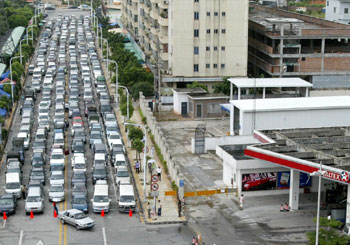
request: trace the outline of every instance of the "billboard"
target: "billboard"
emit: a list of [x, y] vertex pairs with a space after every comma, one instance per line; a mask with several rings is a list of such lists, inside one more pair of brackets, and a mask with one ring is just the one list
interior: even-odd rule
[[[278, 172], [277, 179], [277, 188], [280, 189], [289, 189], [290, 185], [290, 171], [285, 171], [287, 172]], [[301, 172], [300, 171], [300, 175], [299, 186], [300, 188], [309, 187], [311, 187], [311, 179], [312, 179], [308, 174]]]
[[276, 189], [277, 181], [277, 173], [271, 172], [268, 172], [264, 173], [259, 173], [243, 174], [242, 177], [242, 187], [243, 191], [264, 190], [269, 190]]

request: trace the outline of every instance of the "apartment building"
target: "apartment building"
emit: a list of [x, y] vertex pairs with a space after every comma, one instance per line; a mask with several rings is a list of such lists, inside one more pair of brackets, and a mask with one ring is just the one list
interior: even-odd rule
[[249, 73], [256, 76], [273, 77], [301, 77], [308, 81], [312, 81], [320, 76], [337, 76], [341, 75], [346, 76], [350, 75], [350, 48], [348, 42], [350, 35], [350, 26], [313, 17], [289, 12], [283, 10], [256, 5], [251, 5], [249, 16], [248, 63]]
[[227, 0], [122, 0], [122, 20], [123, 24], [139, 44], [146, 55], [147, 63], [160, 66], [162, 86], [170, 88], [184, 88], [188, 82], [198, 81], [207, 84], [210, 91], [215, 82], [221, 81], [224, 76], [246, 76], [247, 72], [248, 17], [248, 1], [240, 0], [235, 1]]
[[350, 7], [350, 2], [347, 0], [327, 0], [326, 3], [326, 10], [325, 19], [331, 21], [333, 21], [345, 24], [350, 24], [350, 11], [349, 13]]

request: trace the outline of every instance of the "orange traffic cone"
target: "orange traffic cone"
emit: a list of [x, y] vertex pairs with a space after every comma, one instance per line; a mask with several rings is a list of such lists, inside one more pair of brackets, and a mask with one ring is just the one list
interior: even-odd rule
[[33, 211], [31, 211], [30, 214], [30, 218], [33, 219], [34, 218]]
[[56, 218], [57, 217], [57, 213], [55, 209], [54, 211], [54, 217]]
[[7, 220], [7, 217], [6, 212], [3, 212], [3, 220]]
[[132, 211], [133, 210], [129, 209], [129, 217], [132, 217]]
[[103, 218], [105, 215], [104, 210], [102, 210], [101, 215]]

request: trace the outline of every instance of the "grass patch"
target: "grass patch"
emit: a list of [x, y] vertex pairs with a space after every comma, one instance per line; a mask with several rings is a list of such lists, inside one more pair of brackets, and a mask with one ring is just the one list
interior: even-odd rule
[[178, 191], [178, 187], [175, 182], [176, 181], [172, 181], [171, 185], [172, 189], [172, 190], [177, 191]]
[[168, 170], [167, 163], [164, 159], [164, 158], [158, 145], [156, 144], [153, 134], [149, 132], [151, 140], [154, 146], [155, 150], [162, 165], [166, 173], [168, 174]]
[[143, 124], [145, 124], [146, 126], [147, 122], [147, 119], [144, 115], [141, 109], [138, 110], [142, 120]]

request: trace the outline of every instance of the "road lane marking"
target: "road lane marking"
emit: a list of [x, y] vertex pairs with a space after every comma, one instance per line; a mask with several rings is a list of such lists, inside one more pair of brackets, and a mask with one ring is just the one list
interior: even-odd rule
[[22, 245], [23, 235], [23, 230], [21, 230], [20, 233], [19, 245]]
[[106, 236], [105, 227], [102, 227], [102, 231], [104, 243], [104, 245], [107, 245], [107, 240]]
[[[70, 155], [66, 155], [65, 158], [65, 190], [66, 188], [65, 197], [64, 206], [64, 210], [67, 210], [68, 186], [68, 180], [67, 175], [68, 175], [67, 171], [68, 167], [68, 156]], [[64, 239], [64, 245], [67, 245], [67, 226], [65, 223], [64, 228], [64, 235], [63, 233]], [[67, 147], [68, 149], [68, 135], [66, 135], [65, 140], [65, 151]], [[67, 111], [65, 114], [65, 120], [68, 120]]]
[[4, 229], [6, 225], [6, 221], [8, 220], [3, 220], [3, 227]]
[[59, 222], [59, 240], [58, 244], [61, 245], [62, 245], [62, 224], [63, 223]]

